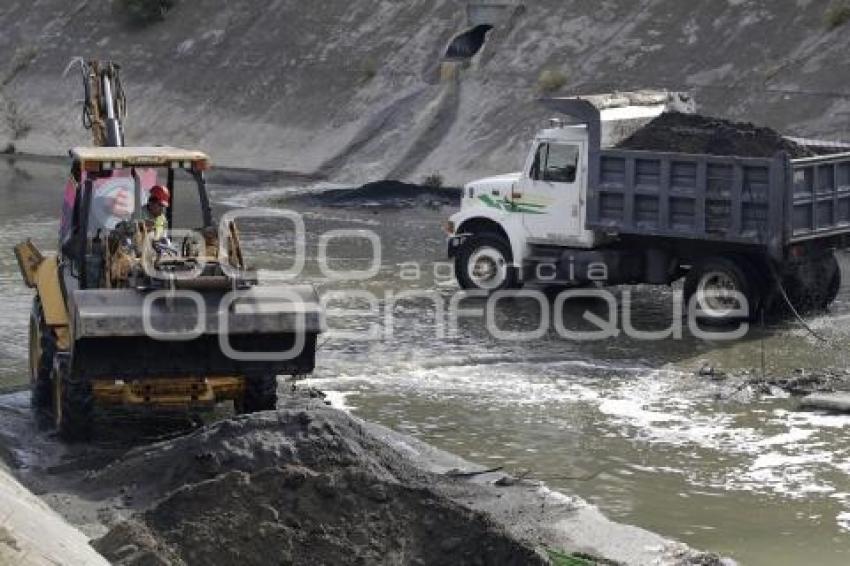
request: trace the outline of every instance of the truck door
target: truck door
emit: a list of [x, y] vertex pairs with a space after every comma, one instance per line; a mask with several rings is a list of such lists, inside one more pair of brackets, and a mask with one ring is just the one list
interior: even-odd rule
[[530, 238], [579, 244], [584, 234], [584, 187], [583, 162], [585, 153], [584, 142], [551, 141], [540, 143], [537, 147], [527, 176], [513, 195], [514, 204], [523, 212], [523, 220]]

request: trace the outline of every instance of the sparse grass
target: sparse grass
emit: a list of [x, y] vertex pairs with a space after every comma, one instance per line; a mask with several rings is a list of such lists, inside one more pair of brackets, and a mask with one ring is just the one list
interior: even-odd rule
[[372, 81], [377, 75], [378, 70], [377, 65], [374, 61], [367, 61], [364, 65], [362, 72], [363, 83], [367, 83]]
[[13, 140], [18, 140], [26, 136], [31, 130], [31, 126], [20, 112], [15, 101], [7, 98], [5, 103], [4, 114], [5, 121]]
[[425, 176], [421, 184], [424, 186], [433, 189], [441, 189], [444, 185], [444, 180], [441, 174], [437, 172]]
[[546, 69], [541, 72], [537, 82], [538, 91], [544, 94], [551, 94], [555, 93], [564, 87], [568, 81], [568, 77], [564, 72], [554, 69]]
[[850, 21], [850, 1], [845, 0], [841, 0], [834, 3], [826, 10], [824, 17], [825, 24], [829, 30], [833, 30], [844, 25]]
[[164, 20], [167, 12], [175, 6], [178, 0], [118, 0], [115, 5], [119, 12], [126, 20], [131, 25], [142, 27]]
[[22, 72], [32, 63], [39, 51], [35, 47], [31, 46], [17, 49], [11, 59], [11, 64], [9, 69], [0, 81], [0, 89], [8, 85]]

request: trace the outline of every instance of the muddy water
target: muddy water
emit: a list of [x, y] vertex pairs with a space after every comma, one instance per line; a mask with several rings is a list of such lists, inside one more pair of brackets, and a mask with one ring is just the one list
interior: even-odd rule
[[[728, 372], [760, 367], [764, 357], [766, 372], [781, 376], [798, 367], [845, 368], [848, 362], [850, 291], [845, 285], [831, 314], [808, 321], [827, 341], [821, 344], [796, 325], [773, 326], [732, 343], [698, 340], [685, 331], [682, 339], [647, 342], [622, 336], [597, 342], [568, 341], [551, 331], [541, 338], [522, 343], [492, 337], [478, 318], [460, 319], [456, 331], [436, 327], [433, 295], [392, 301], [387, 293], [415, 290], [438, 294], [447, 304], [456, 289], [451, 282], [433, 275], [433, 262], [444, 260], [444, 243], [438, 224], [450, 211], [423, 206], [414, 210], [326, 209], [290, 201], [287, 207], [305, 214], [307, 256], [306, 277], [326, 293], [336, 290], [368, 290], [376, 297], [375, 312], [329, 318], [335, 330], [373, 329], [382, 339], [367, 342], [331, 335], [321, 348], [319, 367], [310, 384], [333, 392], [334, 401], [365, 418], [386, 424], [481, 463], [504, 466], [587, 498], [610, 516], [734, 557], [745, 564], [847, 564], [850, 558], [850, 417], [796, 412], [796, 402], [780, 392], [762, 398], [694, 374], [706, 362]], [[54, 242], [61, 167], [0, 162], [0, 229], [8, 244], [28, 236], [48, 246]], [[26, 381], [26, 323], [30, 295], [20, 282], [10, 253], [0, 255], [0, 295], [4, 303], [0, 344], [0, 386], [13, 387]], [[372, 230], [381, 237], [382, 262], [378, 275], [366, 281], [335, 281], [322, 274], [315, 259], [320, 234], [336, 229]], [[255, 264], [278, 270], [292, 263], [293, 236], [272, 220], [242, 223], [244, 245]], [[646, 287], [633, 292], [633, 321], [638, 329], [665, 328], [672, 323], [672, 291]], [[280, 206], [281, 199], [304, 189], [286, 188], [252, 191], [214, 188], [219, 207]], [[331, 265], [337, 268], [366, 268], [372, 255], [368, 244], [349, 236], [330, 244]], [[495, 315], [504, 331], [534, 328], [540, 317], [533, 303], [518, 301], [500, 305]], [[606, 312], [598, 300], [569, 303], [562, 313], [567, 327], [579, 327], [584, 311]], [[363, 309], [363, 302], [351, 299], [330, 306]], [[419, 262], [423, 272], [417, 279], [407, 262]]]

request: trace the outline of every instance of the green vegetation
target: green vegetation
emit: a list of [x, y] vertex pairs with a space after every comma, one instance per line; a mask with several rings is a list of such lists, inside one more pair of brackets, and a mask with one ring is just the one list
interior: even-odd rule
[[116, 6], [122, 16], [126, 19], [129, 24], [137, 26], [146, 26], [164, 20], [167, 12], [175, 6], [178, 0], [118, 0]]
[[596, 566], [597, 562], [584, 558], [583, 555], [571, 554], [567, 554], [563, 552], [552, 549], [545, 549], [553, 566]]
[[827, 10], [824, 17], [826, 25], [830, 31], [842, 26], [850, 21], [850, 3], [846, 0], [841, 0], [832, 4]]
[[558, 70], [551, 69], [547, 69], [542, 71], [538, 79], [537, 87], [540, 92], [544, 94], [552, 94], [558, 91], [566, 85], [568, 81], [568, 78], [566, 74]]

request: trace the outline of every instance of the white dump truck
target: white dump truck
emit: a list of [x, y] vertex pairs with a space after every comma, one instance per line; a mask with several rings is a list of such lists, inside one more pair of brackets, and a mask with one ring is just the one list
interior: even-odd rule
[[641, 283], [667, 285], [684, 277], [687, 300], [700, 291], [697, 307], [704, 318], [725, 320], [741, 310], [744, 296], [748, 315], [789, 302], [798, 310], [826, 308], [835, 298], [840, 284], [840, 272], [833, 250], [846, 246], [850, 232], [850, 152], [793, 160], [781, 152], [770, 158], [607, 149], [665, 111], [693, 111], [693, 103], [685, 93], [641, 92], [543, 101], [561, 116], [537, 134], [521, 172], [473, 181], [464, 187], [461, 208], [447, 223], [449, 257], [455, 260], [456, 276], [461, 288], [493, 291], [514, 288], [532, 281], [546, 285], [631, 284]]

